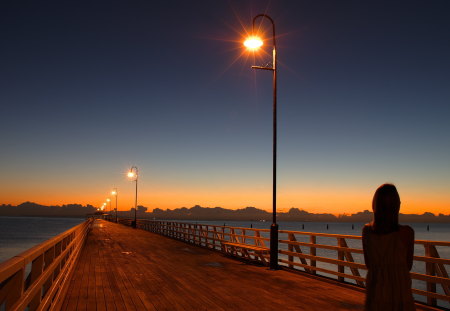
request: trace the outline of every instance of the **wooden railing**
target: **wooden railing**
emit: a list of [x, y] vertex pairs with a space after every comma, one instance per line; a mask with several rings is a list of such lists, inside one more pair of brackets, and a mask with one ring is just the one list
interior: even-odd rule
[[[308, 273], [314, 274], [321, 273], [327, 276], [333, 276], [343, 282], [350, 280], [360, 286], [364, 286], [367, 269], [364, 263], [361, 236], [300, 232], [280, 230], [280, 253], [286, 257], [278, 259], [280, 263], [290, 268], [301, 269]], [[420, 247], [424, 248], [424, 256], [414, 255], [414, 268], [410, 274], [413, 281], [413, 293], [425, 297], [427, 305], [436, 306], [440, 300], [440, 306], [450, 306], [450, 280], [445, 266], [450, 264], [450, 259], [440, 258], [437, 247], [445, 248], [444, 252], [450, 254], [450, 242], [415, 240], [416, 253], [420, 252]]]
[[84, 244], [92, 220], [88, 219], [83, 223], [74, 227], [59, 235], [24, 252], [0, 264], [0, 310], [59, 310], [60, 304], [66, 292], [70, 275], [74, 268], [81, 249]]
[[[330, 277], [342, 282], [352, 283], [364, 288], [367, 269], [364, 263], [361, 236], [300, 232], [279, 230], [279, 264], [286, 269], [293, 269], [302, 271], [310, 274]], [[202, 247], [218, 251], [230, 253], [228, 248], [224, 247], [225, 244], [236, 243], [250, 246], [247, 251], [245, 247], [236, 249], [230, 254], [246, 259], [266, 264], [269, 255], [250, 251], [255, 246], [268, 249], [269, 241], [269, 229], [244, 228], [203, 224], [187, 223], [164, 221], [138, 220], [137, 227], [141, 229], [156, 233]], [[450, 242], [415, 240], [416, 255], [414, 259], [414, 267], [411, 276], [413, 280], [413, 292], [418, 300], [433, 306], [450, 307], [450, 280], [446, 268], [450, 263], [450, 258], [440, 258], [438, 249], [444, 254], [450, 254]], [[120, 219], [119, 223], [130, 225], [132, 220]]]

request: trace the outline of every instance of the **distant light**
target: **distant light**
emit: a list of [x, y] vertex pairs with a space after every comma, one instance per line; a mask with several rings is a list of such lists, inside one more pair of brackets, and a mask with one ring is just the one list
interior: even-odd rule
[[108, 198], [105, 200], [108, 202], [112, 201]]
[[117, 191], [113, 190], [111, 193], [111, 195], [117, 195]]
[[134, 178], [135, 177], [135, 173], [131, 171], [129, 172], [128, 172], [127, 176], [130, 178]]
[[262, 46], [263, 45], [263, 41], [259, 37], [255, 36], [251, 36], [245, 40], [244, 45], [245, 46], [249, 49], [252, 50], [256, 50]]

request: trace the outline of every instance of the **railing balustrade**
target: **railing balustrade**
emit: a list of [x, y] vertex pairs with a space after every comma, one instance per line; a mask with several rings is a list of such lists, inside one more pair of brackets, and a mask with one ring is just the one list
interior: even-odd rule
[[37, 310], [59, 310], [59, 303], [61, 303], [67, 289], [71, 274], [76, 264], [78, 256], [84, 244], [92, 220], [88, 219], [83, 223], [72, 228], [59, 235], [28, 250], [0, 264], [0, 310], [28, 310], [32, 311]]
[[[279, 265], [285, 268], [298, 270], [315, 275], [330, 277], [342, 282], [349, 282], [361, 287], [365, 287], [365, 278], [367, 269], [364, 263], [361, 236], [303, 232], [279, 230]], [[233, 250], [232, 255], [266, 264], [269, 255], [265, 253], [257, 253], [251, 249], [268, 248], [269, 242], [269, 229], [244, 228], [225, 226], [167, 221], [145, 220], [138, 220], [138, 228], [166, 236], [212, 250], [231, 253], [223, 244], [238, 244], [244, 246]], [[450, 259], [440, 257], [440, 253], [450, 255], [450, 242], [415, 240], [415, 248], [418, 255], [414, 256], [414, 266], [411, 276], [413, 280], [413, 292], [419, 300], [433, 306], [450, 307], [450, 280], [446, 268], [450, 263]], [[132, 220], [120, 218], [119, 223], [130, 225]], [[425, 251], [421, 256], [421, 249]], [[424, 265], [423, 270], [420, 265]]]

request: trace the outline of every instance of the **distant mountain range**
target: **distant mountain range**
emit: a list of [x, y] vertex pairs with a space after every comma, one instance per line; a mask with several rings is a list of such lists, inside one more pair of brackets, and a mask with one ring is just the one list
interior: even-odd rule
[[[139, 218], [175, 220], [235, 220], [258, 221], [263, 220], [270, 221], [272, 216], [270, 212], [253, 207], [249, 207], [233, 210], [217, 207], [212, 208], [195, 205], [194, 207], [188, 208], [184, 207], [171, 210], [171, 209], [164, 210], [156, 208], [151, 212], [147, 212], [148, 208], [143, 206], [138, 206], [137, 213]], [[35, 216], [58, 217], [84, 217], [88, 214], [92, 214], [97, 212], [97, 208], [91, 205], [70, 204], [59, 206], [47, 206], [41, 205], [31, 202], [25, 202], [16, 206], [8, 205], [0, 205], [0, 216]], [[367, 210], [349, 215], [335, 215], [327, 213], [312, 213], [296, 208], [292, 208], [287, 212], [281, 212], [277, 213], [278, 221], [326, 222], [368, 222], [372, 220], [373, 213]], [[450, 223], [450, 215], [440, 214], [436, 215], [432, 213], [426, 212], [422, 214], [400, 214], [400, 222], [407, 223], [417, 222], [434, 223]], [[134, 217], [134, 209], [118, 212], [119, 217]]]

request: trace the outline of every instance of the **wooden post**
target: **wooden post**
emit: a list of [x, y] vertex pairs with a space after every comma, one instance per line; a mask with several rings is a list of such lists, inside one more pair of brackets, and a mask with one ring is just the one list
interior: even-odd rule
[[[55, 257], [55, 248], [54, 246], [52, 247], [44, 253], [44, 270], [45, 270], [50, 266], [53, 261]], [[43, 288], [43, 295], [44, 297], [46, 293], [51, 286], [53, 282], [53, 272], [45, 282]]]
[[1, 291], [1, 292], [5, 291], [6, 296], [5, 303], [6, 310], [10, 310], [13, 305], [19, 300], [23, 293], [24, 287], [24, 269], [23, 267], [11, 277], [6, 284], [2, 286]]
[[261, 237], [259, 229], [258, 231], [255, 231], [255, 235], [257, 238], [258, 243], [256, 245], [260, 247], [266, 247], [265, 244], [264, 240]]
[[[316, 247], [312, 246], [310, 248], [310, 255], [312, 256], [316, 256]], [[315, 235], [311, 235], [310, 238], [310, 243], [312, 244], [316, 244], [316, 237]], [[310, 266], [315, 267], [316, 267], [316, 260], [312, 260], [311, 258], [310, 262]], [[313, 269], [311, 269], [311, 273], [315, 275], [317, 271]]]
[[[42, 274], [43, 270], [44, 257], [43, 254], [39, 256], [32, 262], [32, 268], [30, 274], [29, 285], [33, 284], [39, 277]], [[41, 292], [39, 291], [32, 299], [29, 305], [29, 310], [32, 311], [36, 310], [40, 303], [42, 298], [41, 296]]]
[[[288, 266], [290, 267], [288, 268], [294, 268], [293, 264], [292, 263], [294, 260], [294, 256], [290, 255], [288, 255], [288, 261], [290, 262]], [[288, 245], [288, 250], [289, 252], [293, 252], [294, 250], [294, 248], [292, 244], [290, 242]], [[288, 235], [289, 242], [290, 241], [292, 242], [294, 240], [293, 235], [294, 234], [290, 233]]]
[[[426, 274], [431, 276], [435, 276], [436, 273], [435, 264], [430, 262], [426, 262]], [[428, 244], [424, 244], [425, 250], [425, 256], [428, 257], [433, 257], [432, 249], [432, 245]], [[427, 291], [432, 293], [436, 293], [436, 283], [431, 282], [427, 281]], [[436, 306], [437, 302], [436, 298], [431, 297], [427, 297], [427, 304], [432, 306]]]
[[[341, 250], [339, 250], [338, 253], [338, 260], [344, 261], [344, 252]], [[345, 239], [343, 238], [338, 238], [338, 246], [340, 247], [344, 247]], [[345, 266], [339, 264], [338, 267], [338, 272], [343, 273], [345, 273]], [[343, 282], [345, 281], [344, 277], [340, 276], [338, 276], [338, 281]]]
[[[444, 278], [449, 279], [449, 274], [448, 274], [444, 264], [440, 263], [435, 263], [435, 272], [437, 276]], [[432, 257], [436, 258], [440, 258], [440, 256], [437, 250], [435, 245], [430, 244], [430, 248]], [[441, 283], [442, 289], [443, 287], [444, 293], [448, 296], [450, 296], [450, 285], [448, 284]]]

